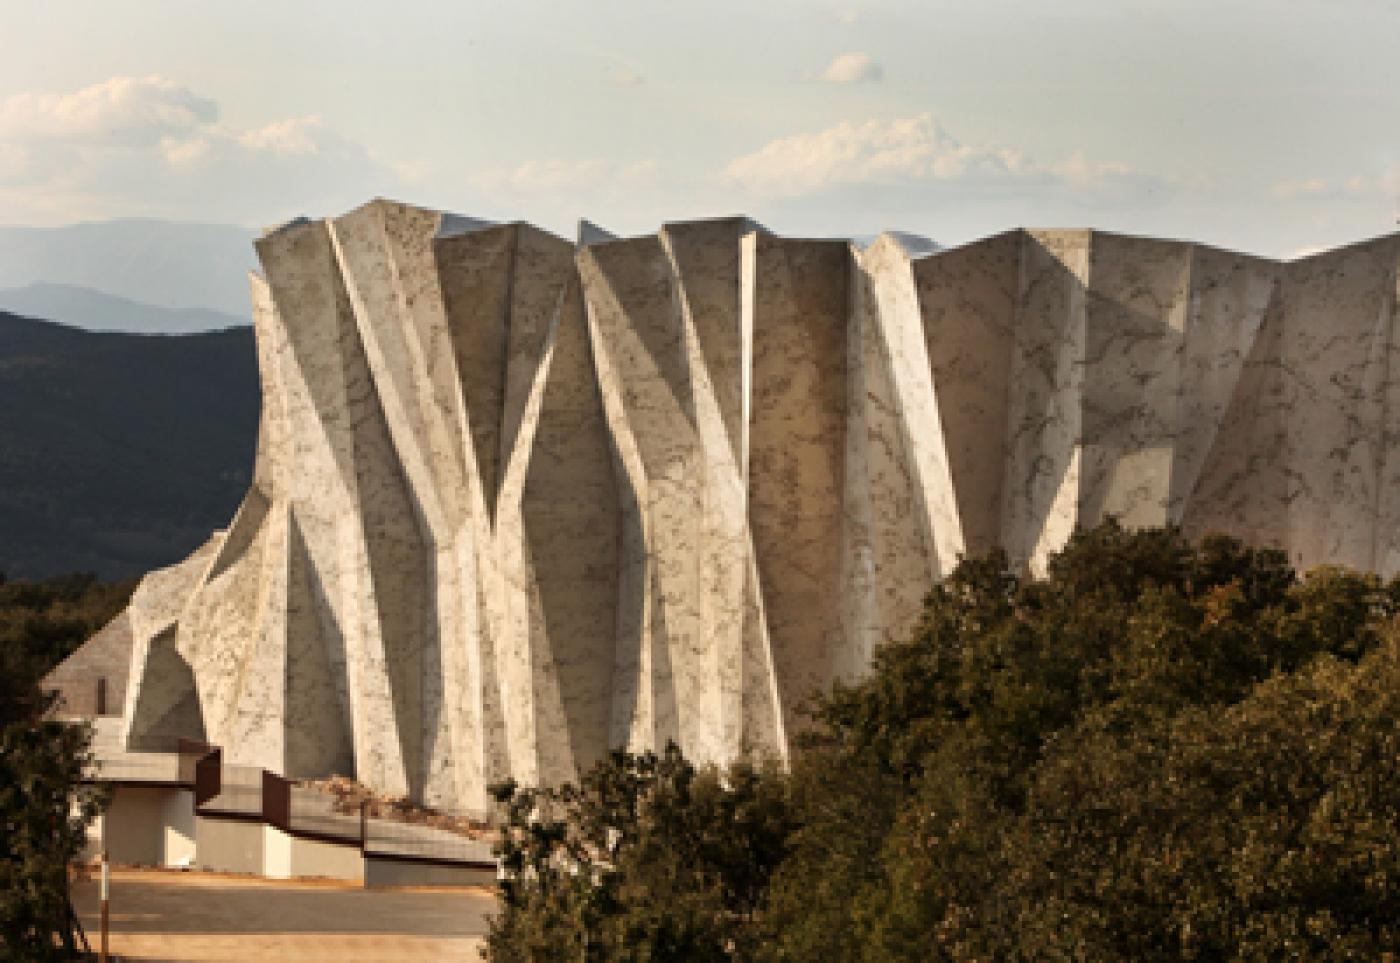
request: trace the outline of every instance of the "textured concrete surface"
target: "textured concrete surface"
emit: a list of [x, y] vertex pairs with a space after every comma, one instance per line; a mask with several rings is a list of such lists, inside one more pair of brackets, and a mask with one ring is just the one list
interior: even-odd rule
[[[81, 657], [76, 653], [53, 670], [45, 680], [46, 687], [60, 695], [54, 711], [64, 716], [120, 716], [124, 707], [133, 642], [129, 612], [123, 610], [81, 647]], [[105, 705], [99, 707], [99, 683], [105, 690]]]
[[749, 753], [784, 757], [801, 702], [815, 690], [862, 672], [880, 641], [909, 631], [927, 589], [965, 554], [1004, 545], [1015, 564], [1036, 572], [1074, 530], [1112, 513], [1132, 525], [1180, 524], [1191, 536], [1217, 529], [1285, 549], [1299, 567], [1333, 561], [1390, 573], [1400, 569], [1400, 391], [1393, 376], [1400, 234], [1285, 264], [1195, 245], [1079, 230], [1012, 231], [944, 252], [889, 234], [869, 246], [775, 237], [742, 218], [667, 225], [655, 235], [618, 239], [585, 224], [578, 246], [524, 224], [493, 225], [379, 200], [335, 220], [290, 222], [256, 243], [265, 273], [251, 280], [265, 401], [254, 483], [231, 526], [185, 563], [147, 577], [126, 616], [134, 639], [124, 736], [132, 749], [185, 733], [225, 747], [226, 759], [304, 777], [342, 771], [380, 789], [450, 806], [484, 807], [486, 785], [508, 776], [527, 783], [569, 780], [612, 747], [659, 748], [673, 738], [695, 760], [725, 762]]
[[[282, 882], [206, 873], [184, 873], [114, 869], [110, 883], [111, 951], [123, 960], [182, 961], [277, 959], [291, 961], [332, 960], [381, 961], [396, 960], [476, 960], [497, 901], [489, 890], [367, 891], [355, 883]], [[94, 949], [97, 945], [99, 903], [95, 880], [90, 879], [73, 884], [74, 903]]]

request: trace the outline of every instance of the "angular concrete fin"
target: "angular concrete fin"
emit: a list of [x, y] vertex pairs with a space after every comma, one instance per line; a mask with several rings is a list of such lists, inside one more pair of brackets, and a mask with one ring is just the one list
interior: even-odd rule
[[709, 380], [736, 466], [742, 465], [743, 407], [743, 359], [739, 257], [739, 239], [753, 228], [745, 218], [668, 224], [660, 236], [673, 262], [678, 295], [694, 329], [701, 349], [703, 371]]
[[[326, 223], [303, 221], [255, 242], [289, 354], [287, 361], [303, 378], [309, 407], [328, 443], [342, 486], [353, 492], [355, 481], [347, 393], [347, 351], [361, 353], [354, 318], [338, 267]], [[366, 387], [367, 376], [356, 385]]]
[[1097, 233], [1092, 238], [1086, 308], [1081, 431], [1082, 454], [1078, 516], [1080, 525], [1093, 526], [1109, 514], [1131, 527], [1162, 526], [1168, 522], [1174, 442], [1178, 434], [1181, 363], [1190, 298], [1191, 246], [1184, 243]]
[[261, 531], [271, 503], [266, 494], [255, 484], [246, 494], [204, 578], [206, 582], [219, 578], [232, 566], [242, 560]]
[[[912, 268], [945, 456], [963, 540], [963, 552], [979, 556], [1000, 543], [1007, 422], [1022, 236], [1015, 230], [912, 263]], [[948, 558], [939, 561], [946, 575]]]
[[1086, 296], [1090, 256], [1090, 234], [1086, 231], [1035, 231], [1024, 234], [1018, 296], [1015, 345], [1009, 381], [1007, 459], [1003, 489], [1002, 540], [1012, 563], [1042, 573], [1047, 555], [1064, 542], [1077, 526], [1079, 511], [1083, 372], [1086, 332]]
[[[1378, 500], [1376, 511], [1376, 535], [1373, 566], [1386, 579], [1400, 572], [1400, 445], [1382, 445], [1376, 469]], [[1400, 252], [1396, 253], [1393, 264], [1391, 296], [1378, 313], [1377, 342], [1385, 344], [1384, 355], [1376, 364], [1381, 371], [1379, 389], [1383, 394], [1382, 421], [1382, 438], [1400, 437], [1400, 331], [1396, 330], [1400, 323]]]
[[843, 570], [842, 585], [843, 645], [835, 672], [846, 681], [863, 672], [875, 647], [893, 636], [902, 636], [914, 625], [939, 564], [926, 539], [925, 527], [914, 518], [922, 501], [913, 474], [906, 427], [892, 377], [890, 355], [874, 286], [863, 256], [852, 274], [852, 306], [847, 348], [847, 420], [843, 507]]
[[1195, 539], [1212, 532], [1229, 532], [1254, 545], [1286, 548], [1286, 528], [1278, 523], [1287, 515], [1286, 416], [1280, 362], [1284, 320], [1280, 288], [1276, 284], [1217, 431], [1192, 488], [1183, 494], [1182, 527], [1185, 536]]
[[526, 404], [545, 356], [549, 333], [567, 295], [582, 311], [576, 272], [573, 267], [574, 249], [567, 242], [524, 223], [516, 227], [509, 293], [509, 316], [504, 367], [503, 401], [498, 462], [503, 477], [513, 456], [528, 457], [529, 451], [519, 452], [517, 441]]
[[518, 225], [499, 225], [469, 233], [435, 240], [433, 244], [451, 344], [471, 436], [468, 440], [488, 511], [494, 516], [500, 473], [500, 439], [503, 410], [505, 360], [509, 338], [511, 283]]
[[797, 710], [806, 699], [829, 685], [836, 669], [833, 658], [841, 628], [840, 587], [842, 564], [842, 528], [839, 514], [831, 509], [842, 499], [846, 392], [846, 337], [849, 294], [848, 245], [838, 241], [793, 241], [752, 235], [753, 246], [751, 421], [749, 434], [748, 501], [753, 544], [786, 730], [790, 732], [799, 724]]
[[1194, 244], [1190, 274], [1190, 299], [1180, 371], [1177, 429], [1171, 473], [1171, 494], [1168, 522], [1179, 525], [1184, 520], [1188, 498], [1195, 488], [1230, 407], [1268, 309], [1275, 301], [1280, 271], [1274, 262], [1249, 258]]
[[126, 748], [133, 751], [172, 751], [180, 737], [203, 741], [205, 733], [191, 667], [177, 652], [175, 646], [176, 630], [172, 626], [151, 639], [139, 690], [129, 712]]
[[1381, 238], [1284, 266], [1282, 288], [1285, 323], [1280, 362], [1285, 371], [1300, 373], [1284, 382], [1288, 401], [1288, 447], [1294, 455], [1288, 490], [1289, 549], [1296, 563], [1306, 559], [1325, 559], [1334, 564], [1368, 569], [1373, 563], [1376, 492], [1374, 466], [1380, 450], [1393, 444], [1378, 433], [1381, 406], [1373, 391], [1383, 377], [1368, 377], [1369, 366], [1385, 357], [1374, 353], [1378, 318], [1394, 296], [1395, 239]]
[[573, 285], [561, 300], [548, 374], [533, 436], [521, 503], [522, 531], [532, 576], [535, 620], [530, 632], [532, 647], [547, 656], [559, 689], [563, 731], [541, 729], [542, 748], [556, 742], [566, 749], [572, 772], [565, 778], [576, 778], [608, 753], [618, 598], [618, 500], [605, 418], [595, 376], [579, 292]]
[[315, 571], [307, 551], [304, 535], [293, 514], [289, 518], [286, 617], [285, 700], [284, 775], [291, 777], [315, 777], [330, 773], [353, 775], [354, 760], [348, 714], [343, 694], [347, 686], [343, 654], [336, 650], [337, 659], [332, 660], [333, 643], [323, 632], [322, 607], [315, 584]]
[[[713, 672], [697, 640], [705, 630], [698, 589], [700, 562], [696, 548], [702, 539], [705, 485], [703, 450], [697, 428], [690, 351], [682, 312], [675, 296], [671, 264], [658, 238], [645, 237], [584, 248], [577, 257], [612, 434], [617, 438], [630, 489], [637, 494], [645, 541], [646, 575], [627, 584], [645, 586], [647, 616], [641, 665], [639, 703], [648, 706], [650, 732], [666, 733], [699, 758], [706, 759], [714, 730], [704, 722], [714, 713]], [[693, 679], [710, 684], [678, 685], [676, 679]]]

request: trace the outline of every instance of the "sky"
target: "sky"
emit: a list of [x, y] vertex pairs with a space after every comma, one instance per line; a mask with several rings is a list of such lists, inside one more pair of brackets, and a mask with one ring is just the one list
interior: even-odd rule
[[0, 224], [45, 226], [131, 216], [264, 227], [298, 215], [333, 216], [379, 195], [497, 220], [528, 220], [571, 238], [580, 217], [620, 234], [650, 232], [664, 222], [744, 212], [785, 235], [852, 236], [898, 228], [952, 245], [1012, 227], [1087, 227], [1184, 238], [1281, 258], [1393, 231], [1400, 212], [1400, 3], [1395, 0], [1057, 0], [843, 0], [456, 2], [117, 0], [0, 0]]

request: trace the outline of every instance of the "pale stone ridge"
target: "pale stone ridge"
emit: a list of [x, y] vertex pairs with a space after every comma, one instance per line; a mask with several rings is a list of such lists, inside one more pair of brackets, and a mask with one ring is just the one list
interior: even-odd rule
[[380, 200], [334, 220], [295, 220], [255, 242], [265, 273], [250, 280], [264, 402], [253, 484], [231, 525], [183, 563], [146, 576], [122, 621], [132, 638], [123, 727], [130, 748], [154, 747], [184, 735], [222, 745], [229, 760], [305, 777], [337, 772], [439, 805], [483, 809], [492, 781], [570, 781], [612, 749], [659, 749], [672, 739], [699, 762], [785, 756], [810, 695], [867, 669], [876, 646], [912, 630], [926, 591], [965, 555], [1003, 546], [1014, 566], [1037, 572], [1076, 529], [1112, 514], [1130, 525], [1180, 525], [1190, 536], [1217, 530], [1284, 549], [1298, 567], [1337, 562], [1390, 574], [1400, 570], [1399, 234], [1287, 264], [1195, 245], [1086, 231], [1012, 231], [946, 251], [908, 236], [884, 235], [870, 244], [777, 237], [742, 217], [666, 225], [657, 235], [619, 239], [583, 221], [575, 244], [523, 223], [494, 224]]

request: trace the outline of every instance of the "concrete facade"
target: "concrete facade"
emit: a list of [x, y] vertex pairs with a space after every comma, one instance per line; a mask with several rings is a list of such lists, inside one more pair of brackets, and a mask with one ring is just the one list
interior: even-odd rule
[[259, 821], [202, 816], [195, 816], [197, 865], [202, 870], [264, 875], [266, 863], [266, 826]]
[[90, 836], [97, 836], [84, 855], [95, 856], [105, 849], [114, 862], [131, 865], [186, 867], [193, 863], [196, 846], [196, 832], [193, 799], [190, 789], [123, 784], [115, 787], [109, 807], [98, 816]]
[[889, 234], [869, 246], [775, 237], [743, 218], [667, 225], [657, 235], [616, 240], [589, 229], [578, 246], [524, 224], [493, 225], [379, 200], [337, 219], [290, 222], [256, 243], [265, 272], [251, 283], [265, 405], [253, 485], [231, 525], [185, 563], [147, 577], [126, 616], [133, 639], [124, 736], [133, 748], [181, 734], [224, 746], [227, 759], [301, 777], [337, 772], [434, 804], [482, 808], [487, 784], [509, 776], [526, 783], [570, 780], [611, 748], [657, 749], [673, 738], [698, 762], [785, 754], [804, 697], [866, 667], [874, 645], [910, 630], [927, 589], [966, 553], [1004, 545], [1015, 564], [1036, 572], [1075, 529], [1113, 513], [1132, 525], [1180, 524], [1192, 536], [1217, 529], [1285, 549], [1300, 567], [1332, 561], [1390, 573], [1400, 569], [1400, 390], [1393, 376], [1400, 235], [1284, 264], [1192, 244], [1082, 231], [1015, 231], [934, 253]]
[[314, 877], [348, 880], [365, 880], [367, 860], [357, 846], [334, 842], [302, 838], [289, 834], [274, 826], [263, 825], [263, 858], [261, 874], [270, 878], [283, 879]]

